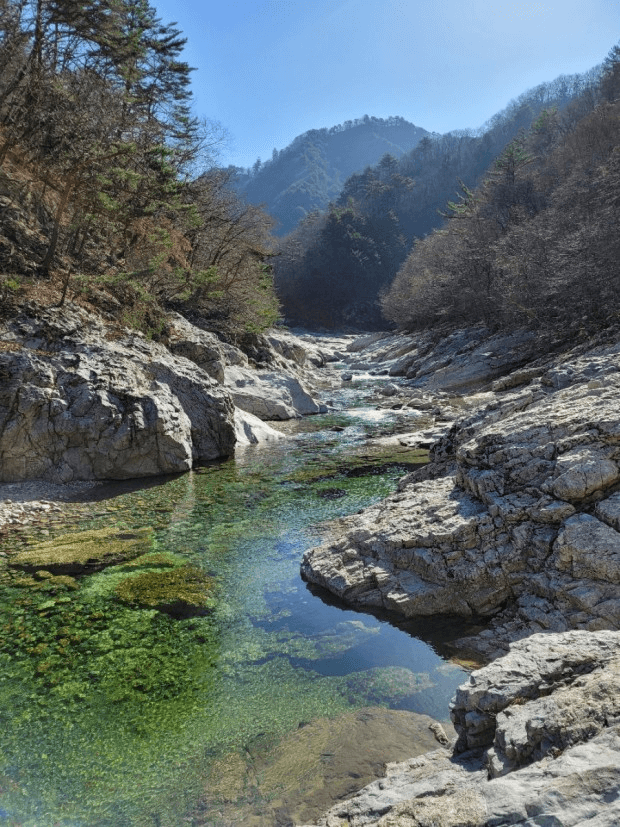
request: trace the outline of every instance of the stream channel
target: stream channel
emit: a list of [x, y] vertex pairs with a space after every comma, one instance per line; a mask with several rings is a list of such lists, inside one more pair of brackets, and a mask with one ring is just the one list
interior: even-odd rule
[[[115, 589], [132, 564], [116, 565], [50, 590], [44, 578], [20, 577], [1, 569], [0, 637], [0, 825], [14, 827], [221, 827], [283, 825], [312, 821], [333, 803], [381, 774], [384, 760], [404, 760], [415, 752], [417, 734], [428, 740], [428, 723], [411, 712], [447, 721], [449, 700], [467, 675], [462, 665], [449, 660], [449, 641], [464, 633], [463, 625], [399, 623], [390, 618], [351, 611], [306, 586], [299, 575], [302, 552], [321, 540], [320, 522], [357, 511], [393, 492], [397, 478], [425, 460], [420, 451], [372, 446], [372, 436], [413, 429], [402, 412], [378, 411], [368, 401], [371, 379], [331, 393], [337, 411], [279, 425], [288, 439], [239, 451], [236, 458], [172, 478], [104, 485], [55, 525], [31, 528], [25, 539], [28, 545], [69, 532], [115, 526], [128, 530], [151, 527], [149, 568], [183, 558], [208, 574], [214, 585], [209, 615], [182, 619], [119, 602]], [[11, 553], [10, 539], [1, 548]]]

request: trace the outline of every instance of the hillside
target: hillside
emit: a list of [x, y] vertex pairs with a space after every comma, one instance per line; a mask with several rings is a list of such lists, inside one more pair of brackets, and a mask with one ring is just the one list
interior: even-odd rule
[[295, 138], [291, 144], [281, 151], [275, 150], [271, 159], [263, 163], [258, 160], [252, 169], [244, 170], [235, 167], [234, 188], [254, 205], [264, 204], [269, 212], [278, 222], [274, 230], [277, 235], [284, 235], [292, 230], [305, 215], [315, 210], [325, 209], [330, 202], [338, 197], [344, 183], [349, 176], [377, 163], [386, 152], [399, 158], [415, 147], [419, 141], [430, 133], [400, 117], [385, 119], [367, 116], [329, 128], [313, 129]]
[[463, 184], [469, 190], [475, 188], [508, 144], [523, 132], [529, 130], [543, 111], [570, 112], [570, 118], [577, 119], [596, 104], [599, 69], [583, 75], [564, 76], [525, 92], [494, 117], [476, 134], [466, 131], [424, 137], [415, 148], [398, 158], [386, 154], [376, 166], [353, 175], [346, 181], [338, 198], [327, 212], [311, 214], [282, 243], [275, 265], [276, 286], [286, 320], [293, 324], [330, 329], [384, 329], [390, 321], [401, 322], [392, 315], [382, 317], [378, 299], [389, 287], [415, 242], [443, 224], [450, 202]]
[[476, 189], [462, 185], [459, 197], [448, 205], [449, 218], [444, 227], [417, 241], [382, 302], [386, 317], [403, 328], [416, 329], [441, 323], [456, 326], [481, 322], [506, 329], [528, 326], [543, 329], [554, 328], [584, 334], [615, 323], [618, 317], [618, 220], [616, 207], [620, 194], [619, 126], [620, 122], [620, 48], [615, 47], [604, 63], [599, 84], [581, 94], [563, 112], [554, 107], [543, 110], [527, 131], [521, 131], [495, 160]]
[[[205, 324], [232, 336], [270, 326], [279, 316], [268, 262], [273, 250], [269, 218], [258, 208], [240, 201], [227, 186], [227, 177], [212, 167], [219, 138], [218, 128], [191, 115], [190, 67], [180, 59], [185, 41], [173, 24], [164, 26], [146, 1], [124, 0], [109, 7], [104, 3], [85, 14], [83, 7], [63, 3], [3, 4], [0, 46], [0, 296], [0, 314], [11, 314], [14, 303], [29, 296], [45, 303], [85, 300], [116, 316], [118, 321], [153, 336], [161, 334], [169, 308], [200, 314]], [[197, 164], [208, 172], [194, 179]]]

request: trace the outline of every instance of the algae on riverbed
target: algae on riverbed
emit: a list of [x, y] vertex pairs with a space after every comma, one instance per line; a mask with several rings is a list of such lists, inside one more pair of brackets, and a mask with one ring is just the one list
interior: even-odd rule
[[208, 614], [207, 602], [213, 597], [214, 581], [196, 567], [188, 565], [164, 571], [146, 571], [126, 576], [116, 587], [116, 595], [122, 602], [138, 608], [156, 609], [173, 617], [188, 617]]
[[27, 550], [18, 552], [10, 557], [9, 566], [29, 571], [47, 570], [54, 574], [63, 575], [81, 574], [99, 569], [139, 556], [150, 549], [152, 533], [149, 527], [141, 527], [128, 532], [113, 526], [98, 529], [63, 535], [37, 545]]
[[[348, 443], [316, 434], [285, 446], [275, 445], [159, 484], [118, 494], [112, 487], [104, 505], [82, 509], [82, 525], [94, 537], [138, 535], [133, 558], [99, 570], [85, 569], [78, 576], [79, 589], [44, 590], [36, 584], [51, 581], [49, 563], [27, 572], [13, 567], [0, 604], [0, 747], [0, 805], [20, 827], [154, 827], [176, 827], [189, 817], [196, 824], [216, 824], [216, 813], [197, 814], [214, 761], [277, 741], [313, 719], [340, 715], [369, 702], [443, 710], [457, 678], [438, 673], [443, 661], [423, 645], [371, 617], [343, 612], [314, 598], [298, 576], [301, 553], [320, 536], [314, 524], [363, 507], [389, 493], [406, 464], [390, 465], [388, 473], [373, 473], [378, 466], [356, 457]], [[119, 588], [145, 576], [163, 578], [193, 566], [212, 587], [208, 616], [185, 619], [119, 601]], [[317, 478], [299, 481], [311, 451], [319, 450], [327, 471], [346, 469], [336, 484], [346, 495], [333, 500], [319, 495], [326, 485]], [[11, 564], [22, 553], [34, 568], [36, 547], [12, 554]], [[393, 645], [402, 648], [387, 657]]]

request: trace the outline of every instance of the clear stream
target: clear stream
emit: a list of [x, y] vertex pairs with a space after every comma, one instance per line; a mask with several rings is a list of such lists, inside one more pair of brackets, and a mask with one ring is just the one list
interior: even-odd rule
[[[96, 502], [80, 505], [80, 526], [55, 525], [51, 535], [110, 525], [154, 528], [152, 550], [179, 554], [207, 572], [216, 584], [211, 614], [179, 621], [157, 611], [129, 608], [113, 598], [123, 567], [113, 567], [81, 579], [79, 588], [50, 594], [3, 576], [0, 615], [0, 825], [30, 827], [179, 827], [183, 825], [292, 824], [293, 815], [277, 782], [258, 784], [255, 761], [283, 760], [282, 745], [309, 722], [329, 718], [334, 723], [355, 710], [380, 707], [425, 713], [445, 721], [451, 696], [466, 673], [442, 656], [444, 643], [464, 630], [390, 623], [389, 619], [349, 611], [310, 589], [299, 577], [302, 552], [320, 539], [318, 522], [363, 508], [394, 490], [395, 480], [421, 458], [413, 453], [370, 450], [366, 437], [398, 428], [394, 413], [379, 414], [363, 406], [364, 390], [360, 385], [338, 399], [347, 410], [283, 425], [290, 438], [271, 446], [246, 448], [234, 459], [178, 477], [144, 483], [103, 486]], [[276, 819], [270, 804], [277, 795], [284, 801]], [[285, 766], [287, 775], [294, 773], [295, 756]], [[29, 542], [42, 536], [33, 528]]]

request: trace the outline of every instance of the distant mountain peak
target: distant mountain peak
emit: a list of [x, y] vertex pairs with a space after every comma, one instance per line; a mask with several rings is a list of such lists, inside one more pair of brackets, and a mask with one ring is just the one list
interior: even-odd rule
[[250, 170], [237, 169], [232, 186], [252, 204], [263, 204], [278, 223], [276, 231], [280, 236], [290, 232], [307, 213], [326, 208], [330, 201], [336, 200], [346, 179], [351, 175], [377, 163], [387, 153], [399, 158], [417, 145], [421, 139], [431, 133], [399, 116], [384, 118], [366, 115], [328, 128], [311, 129], [298, 136], [284, 150], [275, 150], [271, 159], [264, 162], [257, 161]]

